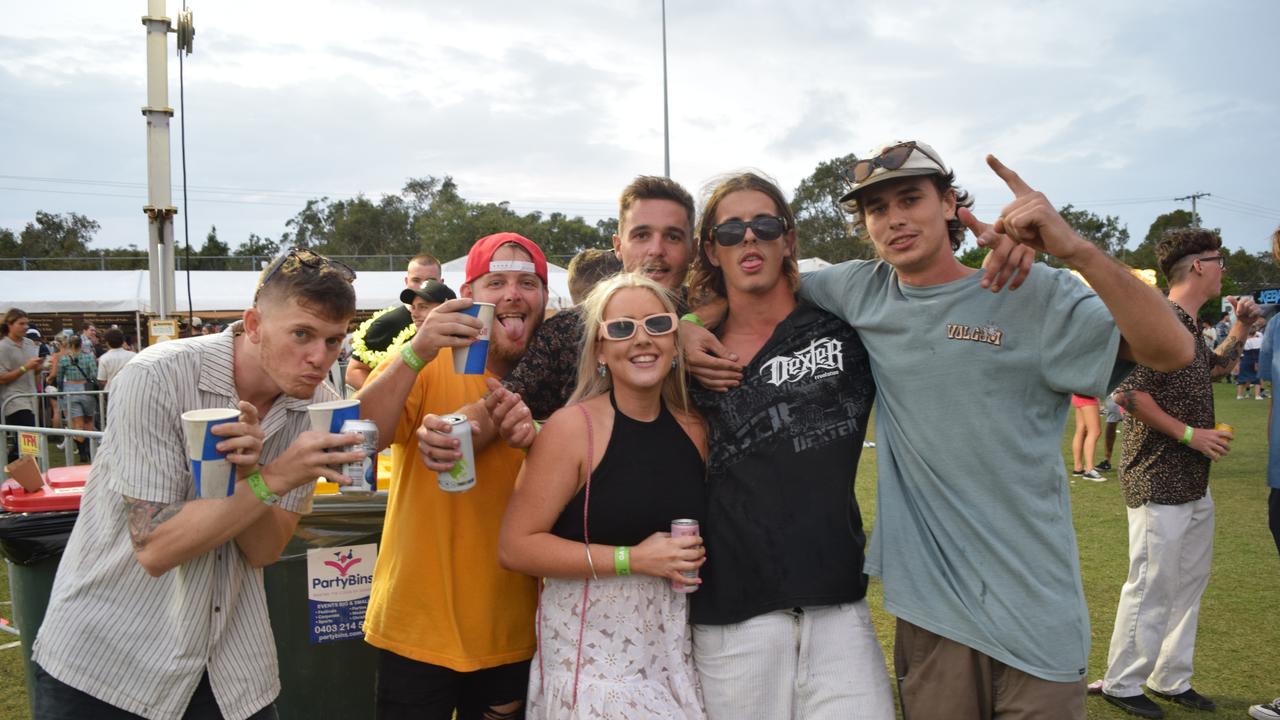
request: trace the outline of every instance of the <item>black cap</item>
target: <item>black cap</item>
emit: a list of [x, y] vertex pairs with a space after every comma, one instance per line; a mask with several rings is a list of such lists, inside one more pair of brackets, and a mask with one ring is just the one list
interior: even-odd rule
[[434, 279], [428, 279], [418, 289], [407, 288], [400, 293], [400, 302], [410, 304], [416, 296], [433, 303], [442, 303], [456, 298], [455, 292], [442, 282]]

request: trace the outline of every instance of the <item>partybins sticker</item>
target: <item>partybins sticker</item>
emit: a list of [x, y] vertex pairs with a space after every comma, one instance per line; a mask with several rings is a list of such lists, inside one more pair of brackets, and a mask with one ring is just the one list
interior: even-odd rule
[[370, 594], [377, 553], [376, 543], [344, 547], [313, 549], [307, 551], [308, 593], [310, 616], [310, 643], [322, 643], [363, 637], [362, 626]]

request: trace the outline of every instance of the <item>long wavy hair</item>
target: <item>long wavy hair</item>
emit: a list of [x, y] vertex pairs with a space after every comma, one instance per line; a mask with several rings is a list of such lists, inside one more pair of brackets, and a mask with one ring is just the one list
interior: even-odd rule
[[[577, 385], [569, 400], [569, 405], [609, 392], [613, 387], [612, 373], [606, 373], [603, 377], [597, 370], [596, 359], [602, 342], [607, 342], [600, 338], [604, 312], [610, 300], [620, 290], [634, 288], [648, 290], [661, 302], [666, 312], [677, 313], [674, 298], [670, 290], [639, 273], [621, 273], [598, 283], [582, 304], [584, 329], [579, 361]], [[662, 398], [670, 409], [686, 415], [691, 413], [685, 379], [686, 368], [678, 330], [674, 333], [676, 366], [665, 377], [662, 386]], [[638, 328], [636, 332], [644, 332], [643, 328]]]
[[[705, 190], [700, 223], [696, 232], [697, 242], [689, 287], [690, 305], [695, 307], [716, 298], [727, 298], [727, 291], [722, 268], [716, 266], [710, 261], [707, 247], [714, 242], [712, 237], [719, 205], [730, 194], [741, 191], [756, 191], [768, 196], [775, 206], [775, 212], [785, 220], [787, 232], [796, 231], [795, 217], [780, 188], [771, 180], [761, 173], [745, 171], [722, 176]], [[798, 253], [799, 243], [797, 238], [795, 252], [783, 259], [783, 277], [793, 292], [799, 287]], [[786, 234], [779, 242], [785, 242]]]

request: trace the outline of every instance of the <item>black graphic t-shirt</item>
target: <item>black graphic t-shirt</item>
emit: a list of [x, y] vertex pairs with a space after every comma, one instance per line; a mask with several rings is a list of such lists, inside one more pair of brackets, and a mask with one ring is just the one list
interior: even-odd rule
[[694, 384], [694, 399], [708, 422], [710, 453], [708, 464], [708, 510], [701, 527], [708, 559], [701, 572], [704, 583], [691, 597], [694, 624], [731, 624], [778, 609], [854, 602], [866, 596], [866, 578], [863, 572], [865, 536], [853, 485], [875, 391], [866, 350], [854, 329], [834, 316], [802, 302], [777, 328], [745, 370], [742, 384], [727, 393], [711, 392]]

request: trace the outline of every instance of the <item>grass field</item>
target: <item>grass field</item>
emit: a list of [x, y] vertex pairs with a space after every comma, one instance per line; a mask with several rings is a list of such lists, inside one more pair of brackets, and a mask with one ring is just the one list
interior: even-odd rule
[[[1215, 384], [1218, 420], [1232, 424], [1237, 431], [1231, 454], [1214, 466], [1210, 484], [1218, 511], [1212, 576], [1201, 605], [1194, 688], [1219, 702], [1219, 711], [1212, 717], [1162, 703], [1170, 720], [1210, 717], [1245, 718], [1248, 706], [1280, 695], [1280, 675], [1269, 655], [1280, 635], [1280, 628], [1273, 586], [1280, 563], [1267, 527], [1265, 474], [1266, 454], [1266, 402], [1234, 400], [1234, 386]], [[1106, 655], [1119, 592], [1127, 571], [1127, 522], [1119, 485], [1113, 471], [1105, 483], [1071, 480], [1072, 501], [1092, 630], [1089, 679], [1100, 677], [1105, 669]], [[0, 719], [28, 718], [19, 649], [0, 650]], [[858, 493], [868, 527], [874, 524], [875, 451], [867, 451], [859, 471]], [[892, 618], [880, 610], [880, 586], [873, 581], [869, 599], [887, 658], [892, 656]], [[1087, 701], [1088, 718], [1131, 718], [1095, 697]], [[0, 602], [9, 601], [7, 576], [0, 576]], [[1063, 444], [1064, 456], [1069, 459], [1071, 426], [1068, 422]], [[0, 604], [0, 616], [12, 618], [11, 607]], [[0, 634], [0, 645], [10, 642], [10, 636]], [[1017, 472], [993, 467], [993, 472]]]

